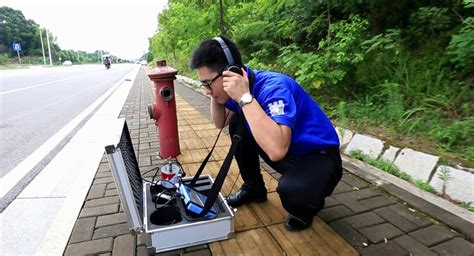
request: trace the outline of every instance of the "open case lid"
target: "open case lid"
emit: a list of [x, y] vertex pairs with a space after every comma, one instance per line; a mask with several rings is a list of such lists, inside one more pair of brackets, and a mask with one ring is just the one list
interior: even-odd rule
[[142, 224], [143, 208], [143, 184], [137, 160], [128, 128], [125, 119], [118, 119], [116, 124], [111, 132], [112, 132], [117, 141], [113, 144], [105, 147], [109, 164], [119, 195], [121, 202], [130, 224], [131, 224], [131, 232], [138, 232], [142, 231], [143, 223]]

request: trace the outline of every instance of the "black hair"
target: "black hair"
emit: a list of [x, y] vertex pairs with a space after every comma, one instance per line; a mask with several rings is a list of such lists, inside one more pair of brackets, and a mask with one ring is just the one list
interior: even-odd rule
[[[225, 54], [218, 41], [212, 39], [208, 39], [201, 42], [199, 46], [194, 50], [190, 60], [189, 67], [192, 70], [205, 66], [212, 70], [212, 71], [219, 72], [223, 71], [228, 64]], [[220, 36], [224, 41], [231, 53], [235, 63], [234, 64], [240, 67], [244, 67], [241, 57], [240, 51], [235, 43], [229, 39], [223, 36]]]

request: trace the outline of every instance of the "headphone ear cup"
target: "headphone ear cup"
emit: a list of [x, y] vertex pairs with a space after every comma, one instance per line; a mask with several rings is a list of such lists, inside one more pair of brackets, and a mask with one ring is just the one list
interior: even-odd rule
[[232, 66], [228, 66], [227, 65], [226, 70], [229, 71], [236, 73], [240, 75], [243, 75], [243, 73], [240, 67], [233, 65]]

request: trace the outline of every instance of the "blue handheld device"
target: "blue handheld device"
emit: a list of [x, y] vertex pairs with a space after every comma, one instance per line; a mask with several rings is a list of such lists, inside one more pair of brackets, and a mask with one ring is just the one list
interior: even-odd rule
[[[196, 214], [200, 214], [202, 211], [207, 198], [205, 195], [195, 190], [190, 187], [183, 184], [182, 183], [179, 187], [180, 194], [181, 193], [184, 197], [184, 203], [187, 210], [191, 212]], [[216, 215], [217, 211], [214, 205], [209, 211], [209, 212], [204, 215], [204, 217], [212, 217]]]

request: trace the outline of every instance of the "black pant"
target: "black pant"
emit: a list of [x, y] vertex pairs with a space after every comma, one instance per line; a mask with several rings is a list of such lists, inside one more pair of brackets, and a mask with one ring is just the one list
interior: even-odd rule
[[[280, 161], [276, 162], [271, 161], [268, 156], [260, 147], [256, 142], [252, 134], [244, 127], [241, 137], [241, 141], [235, 155], [244, 184], [242, 188], [252, 190], [257, 193], [266, 191], [262, 174], [260, 172], [260, 168], [259, 155], [268, 164], [277, 171], [282, 174], [277, 189], [279, 195], [283, 206], [287, 212], [305, 220], [310, 220], [324, 207], [325, 197], [330, 195], [341, 178], [342, 174], [342, 165], [339, 153], [326, 153], [316, 152], [303, 156], [296, 156], [288, 155]], [[239, 114], [235, 113], [229, 124], [229, 131], [232, 136], [235, 133], [238, 125], [243, 125], [243, 118]]]

